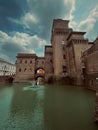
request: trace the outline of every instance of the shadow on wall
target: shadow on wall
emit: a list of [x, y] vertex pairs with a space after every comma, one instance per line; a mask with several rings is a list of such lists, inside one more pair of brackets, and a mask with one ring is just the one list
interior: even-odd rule
[[74, 83], [74, 79], [67, 77], [63, 77], [58, 79], [55, 77], [52, 76], [48, 78], [47, 83], [50, 84], [63, 84], [72, 85]]

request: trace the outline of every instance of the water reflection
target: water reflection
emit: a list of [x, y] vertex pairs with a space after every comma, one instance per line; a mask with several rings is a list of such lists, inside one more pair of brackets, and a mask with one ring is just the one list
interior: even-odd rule
[[[89, 91], [81, 88], [77, 88], [68, 86], [44, 86], [40, 85], [33, 87], [29, 85], [17, 84], [12, 86], [14, 87], [6, 87], [6, 89], [0, 89], [0, 97], [4, 98], [6, 96], [2, 94], [5, 93], [7, 94], [7, 98], [3, 101], [6, 105], [7, 102], [6, 108], [8, 108], [4, 110], [6, 114], [3, 122], [1, 116], [5, 113], [1, 114], [0, 112], [0, 117], [1, 123], [0, 130], [66, 130], [92, 130], [96, 130], [98, 129], [96, 125], [93, 121], [94, 121], [94, 102], [95, 98], [94, 96], [94, 92]], [[0, 104], [3, 102], [0, 98]], [[12, 94], [12, 95], [9, 94], [13, 93]], [[6, 106], [1, 106], [4, 107]]]
[[45, 129], [42, 127], [44, 127], [43, 120], [43, 103], [44, 93], [43, 86], [39, 88], [38, 87], [36, 91], [32, 89], [32, 90], [31, 92], [30, 86], [25, 86], [25, 87], [29, 88], [25, 91], [22, 90], [24, 90], [24, 86], [21, 85], [21, 86], [17, 87], [19, 86], [14, 86], [14, 92], [13, 99], [12, 103], [11, 110], [9, 117], [7, 120], [5, 125], [8, 130], [10, 130], [14, 128], [16, 130], [22, 130], [20, 129], [25, 130], [29, 129], [31, 130], [33, 128], [34, 130], [38, 129], [38, 130], [42, 129], [41, 130]]
[[69, 130], [95, 130], [93, 129], [97, 130], [98, 129], [96, 125], [94, 123], [94, 101], [94, 97], [91, 96], [91, 93], [93, 92], [84, 91], [84, 90], [80, 88], [74, 89], [76, 88], [66, 87], [68, 88], [63, 87], [59, 88], [59, 86], [57, 87], [51, 88], [50, 86], [49, 90], [51, 91], [44, 91], [46, 92], [45, 95], [46, 98], [44, 114], [45, 124], [48, 126], [46, 127], [51, 129], [49, 130], [55, 130], [53, 129], [62, 130], [66, 129]]

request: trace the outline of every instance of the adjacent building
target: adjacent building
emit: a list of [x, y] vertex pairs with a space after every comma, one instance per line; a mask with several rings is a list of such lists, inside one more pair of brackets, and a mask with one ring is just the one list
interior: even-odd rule
[[16, 73], [16, 68], [15, 64], [12, 63], [4, 59], [0, 58], [0, 76], [4, 76], [15, 75]]
[[83, 52], [82, 55], [82, 61], [81, 59], [82, 65], [82, 72], [84, 83], [87, 87], [94, 90], [94, 88], [95, 90], [97, 86], [96, 81], [97, 83], [96, 78], [98, 78], [98, 36], [94, 42], [93, 42], [91, 47]]

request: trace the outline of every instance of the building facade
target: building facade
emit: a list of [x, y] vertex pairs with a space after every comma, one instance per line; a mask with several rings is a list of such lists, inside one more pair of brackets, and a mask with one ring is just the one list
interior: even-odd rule
[[35, 79], [39, 76], [37, 73], [39, 69], [40, 69], [44, 70], [45, 62], [44, 57], [37, 57], [36, 54], [28, 54], [24, 53], [20, 53], [17, 55], [16, 66], [16, 75], [14, 81], [15, 82], [27, 82], [31, 81]]
[[12, 63], [4, 59], [0, 58], [0, 76], [4, 76], [15, 75], [16, 73], [16, 68], [15, 64]]

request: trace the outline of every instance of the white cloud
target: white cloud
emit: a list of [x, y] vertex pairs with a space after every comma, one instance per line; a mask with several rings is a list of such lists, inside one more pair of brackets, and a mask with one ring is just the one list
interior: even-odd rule
[[94, 9], [91, 10], [87, 18], [81, 22], [80, 23], [78, 27], [78, 28], [83, 30], [84, 32], [85, 30], [88, 31], [92, 30], [95, 24], [98, 19], [98, 6], [97, 4], [94, 8]]
[[32, 24], [37, 24], [38, 22], [38, 18], [33, 14], [29, 12], [27, 13], [22, 17], [21, 17], [20, 21], [26, 28], [30, 29], [30, 28]]
[[46, 43], [46, 41], [45, 40], [38, 37], [37, 35], [31, 36], [29, 34], [17, 32], [14, 33], [13, 36], [7, 34], [7, 33], [0, 31], [0, 53], [1, 53], [0, 55], [2, 55], [3, 52], [3, 56], [2, 58], [8, 57], [8, 59], [12, 58], [9, 56], [13, 55], [12, 56], [14, 55], [14, 58], [17, 54], [18, 53], [22, 52], [29, 53], [35, 53], [38, 48], [44, 48], [44, 47]]
[[19, 19], [15, 19], [10, 17], [8, 17], [8, 21], [9, 20], [14, 23], [22, 25], [24, 28], [30, 29], [31, 28], [33, 24], [37, 24], [38, 22], [38, 20], [37, 15], [36, 17], [33, 13], [29, 12], [28, 13], [24, 13], [26, 14], [24, 15]]
[[74, 21], [74, 12], [76, 8], [75, 5], [76, 7], [76, 0], [64, 0], [65, 6], [69, 7], [69, 12], [67, 12], [64, 19], [66, 19], [70, 20], [69, 26], [72, 28], [75, 28], [77, 23]]
[[73, 13], [75, 10], [75, 4], [76, 0], [64, 0], [65, 6], [67, 7], [68, 5], [69, 9], [69, 13], [68, 11], [65, 17], [66, 18], [70, 20], [73, 20], [74, 16], [73, 17]]
[[38, 37], [37, 35], [31, 36], [29, 34], [20, 32], [15, 32], [13, 36], [9, 36], [7, 33], [0, 31], [0, 44], [1, 42], [4, 43], [8, 42], [9, 44], [9, 42], [15, 44], [17, 44], [22, 46], [26, 46], [33, 45], [31, 46], [35, 48], [43, 46], [47, 43], [46, 42], [45, 40]]

